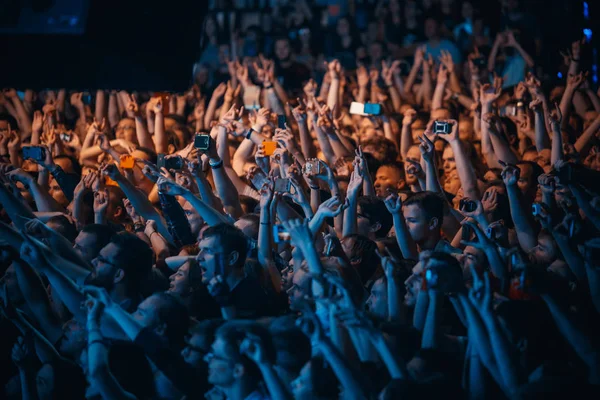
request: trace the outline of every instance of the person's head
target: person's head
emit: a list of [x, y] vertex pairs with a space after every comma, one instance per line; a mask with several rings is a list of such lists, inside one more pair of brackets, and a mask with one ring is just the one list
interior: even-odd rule
[[14, 131], [14, 130], [18, 130], [18, 123], [16, 119], [11, 115], [10, 114], [0, 113], [0, 135], [3, 136], [8, 136], [9, 128]]
[[[135, 185], [145, 193], [149, 194], [153, 189], [156, 184], [146, 177], [142, 172], [144, 165], [142, 161], [137, 161], [136, 164], [139, 167], [133, 169], [133, 178]], [[142, 160], [146, 160], [156, 164], [157, 160], [157, 155], [153, 150], [142, 147], [137, 147], [137, 149], [130, 154], [135, 158]]]
[[546, 230], [542, 230], [538, 236], [538, 244], [534, 248], [529, 251], [530, 258], [532, 258], [536, 264], [541, 265], [548, 266], [554, 262], [558, 258], [559, 250], [555, 241], [552, 235]]
[[7, 294], [12, 304], [16, 305], [22, 305], [25, 300], [23, 294], [19, 285], [15, 268], [12, 263], [6, 270], [3, 278], [6, 289]]
[[182, 208], [190, 225], [191, 232], [194, 237], [198, 237], [199, 234], [204, 223], [204, 221], [200, 215], [194, 207], [190, 202], [186, 201], [183, 205]]
[[374, 315], [379, 318], [383, 319], [387, 319], [388, 315], [388, 299], [387, 280], [385, 276], [383, 276], [376, 280], [372, 287], [366, 304], [369, 311]]
[[291, 384], [293, 397], [298, 400], [319, 399], [335, 399], [339, 397], [338, 380], [330, 366], [321, 356], [314, 357], [308, 362], [304, 366], [301, 370], [299, 376]]
[[376, 195], [381, 198], [386, 198], [389, 194], [396, 193], [405, 188], [406, 184], [404, 166], [400, 163], [396, 163], [392, 164], [385, 164], [377, 169], [374, 185]]
[[67, 322], [63, 326], [63, 334], [58, 349], [60, 353], [76, 358], [86, 345], [86, 328], [73, 319]]
[[342, 247], [352, 266], [357, 270], [363, 285], [366, 284], [373, 275], [378, 265], [378, 259], [376, 253], [377, 247], [375, 242], [364, 235], [356, 234], [352, 234], [345, 237], [341, 240]]
[[429, 40], [433, 39], [437, 39], [439, 36], [439, 24], [436, 18], [432, 17], [429, 17], [425, 19], [424, 25], [424, 29], [425, 37]]
[[295, 319], [288, 315], [276, 319], [270, 324], [269, 328], [276, 353], [275, 368], [280, 378], [286, 385], [290, 385], [292, 380], [298, 377], [303, 366], [310, 360], [311, 348], [311, 343], [307, 336], [303, 334], [301, 330], [295, 326]]
[[227, 224], [219, 224], [207, 228], [202, 232], [202, 236], [199, 242], [199, 252], [197, 258], [198, 263], [203, 271], [203, 279], [206, 283], [219, 274], [225, 279], [232, 273], [238, 273], [242, 272], [248, 250], [248, 240], [242, 231], [235, 227]]
[[258, 236], [260, 224], [260, 216], [257, 214], [245, 214], [233, 224], [240, 230], [249, 238], [254, 240], [258, 240]]
[[430, 238], [439, 239], [441, 227], [444, 215], [444, 201], [438, 194], [427, 191], [416, 193], [406, 199], [403, 206], [402, 210], [409, 232], [413, 240], [418, 243], [422, 243]]
[[398, 154], [394, 143], [387, 139], [378, 135], [363, 142], [362, 145], [363, 152], [371, 154], [378, 162], [383, 163], [392, 163], [396, 161]]
[[363, 196], [358, 198], [357, 213], [357, 229], [358, 233], [370, 238], [383, 238], [387, 235], [393, 224], [391, 216], [383, 201], [377, 197], [373, 196]]
[[36, 387], [39, 400], [78, 399], [85, 398], [86, 388], [86, 381], [82, 369], [74, 363], [61, 359], [46, 363], [38, 370], [36, 378]]
[[470, 274], [473, 268], [477, 271], [483, 271], [487, 264], [487, 259], [485, 253], [471, 246], [467, 246], [464, 250], [461, 259], [461, 265], [463, 270], [466, 274]]
[[73, 249], [84, 259], [89, 262], [96, 258], [101, 249], [109, 243], [114, 233], [113, 229], [106, 225], [100, 224], [91, 224], [85, 226], [79, 233], [75, 239]]
[[223, 321], [218, 319], [208, 319], [199, 322], [190, 329], [189, 336], [186, 340], [186, 345], [182, 351], [181, 354], [185, 362], [193, 367], [198, 368], [206, 364], [204, 358], [210, 351], [211, 345], [214, 341], [216, 331], [223, 323]]
[[124, 139], [132, 143], [137, 144], [138, 142], [136, 134], [136, 125], [134, 120], [130, 118], [124, 118], [120, 120], [115, 129], [115, 135], [116, 139]]
[[70, 242], [73, 243], [77, 235], [77, 230], [74, 224], [64, 215], [58, 215], [50, 218], [46, 223], [47, 226], [63, 236]]
[[187, 261], [178, 268], [176, 273], [172, 274], [169, 278], [170, 284], [168, 291], [181, 297], [185, 298], [193, 294], [194, 292], [199, 290], [202, 283], [202, 271], [196, 262], [194, 260], [190, 261]]
[[122, 232], [112, 236], [110, 242], [99, 252], [97, 257], [92, 262], [94, 269], [87, 283], [102, 287], [110, 291], [117, 285], [123, 286], [127, 294], [131, 296], [138, 294], [142, 282], [147, 279], [152, 267], [153, 259], [153, 254], [151, 248], [141, 239], [130, 233]]
[[384, 54], [384, 46], [382, 42], [378, 41], [375, 41], [370, 43], [368, 49], [368, 53], [370, 58], [373, 63], [376, 63], [383, 58]]
[[[412, 164], [409, 162], [404, 162], [404, 167], [406, 182], [406, 184], [411, 185], [416, 185], [418, 182], [418, 177], [415, 175], [409, 172]], [[421, 154], [419, 148], [419, 146], [413, 145], [408, 150], [406, 158], [411, 161], [420, 162], [421, 158]]]
[[443, 163], [444, 177], [448, 178], [452, 175], [455, 170], [456, 172], [456, 164], [453, 150], [449, 145], [445, 147], [442, 155]]
[[123, 221], [127, 217], [127, 213], [123, 201], [126, 197], [124, 193], [120, 187], [116, 186], [106, 186], [106, 191], [107, 189], [109, 197], [108, 200], [108, 204], [106, 212], [106, 217], [110, 222], [119, 223]]
[[529, 199], [534, 199], [536, 194], [538, 181], [538, 177], [544, 173], [543, 169], [535, 162], [531, 161], [522, 161], [516, 164], [520, 170], [519, 178], [517, 183], [519, 188], [525, 197]]
[[284, 62], [289, 61], [292, 55], [292, 50], [290, 42], [287, 37], [280, 37], [275, 40], [274, 46], [274, 53], [277, 58], [280, 62]]
[[293, 271], [292, 284], [287, 291], [289, 305], [291, 310], [298, 311], [302, 311], [303, 309], [302, 305], [305, 297], [311, 294], [311, 280], [308, 268], [304, 263], [301, 267]]
[[262, 375], [256, 364], [240, 351], [240, 343], [249, 335], [254, 335], [261, 341], [265, 351], [264, 357], [272, 363], [275, 358], [275, 352], [269, 332], [263, 327], [251, 321], [238, 321], [228, 321], [217, 330], [215, 339], [211, 346], [211, 352], [207, 354], [208, 370], [208, 382], [225, 389], [230, 389], [242, 385], [249, 387], [256, 386], [259, 382]]
[[163, 337], [168, 341], [172, 348], [181, 348], [183, 344], [183, 340], [189, 326], [189, 316], [186, 308], [178, 298], [170, 293], [166, 292], [161, 292], [152, 295], [139, 304], [137, 310], [131, 315], [135, 320], [144, 327], [153, 329], [159, 335]]

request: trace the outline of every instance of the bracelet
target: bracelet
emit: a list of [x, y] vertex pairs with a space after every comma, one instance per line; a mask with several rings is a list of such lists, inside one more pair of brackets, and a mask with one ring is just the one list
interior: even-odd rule
[[140, 223], [136, 223], [135, 225], [134, 223], [134, 231], [137, 232], [143, 232], [145, 229], [145, 225]]
[[264, 223], [266, 222], [260, 222], [260, 225], [271, 225], [271, 223], [270, 222]]
[[252, 128], [250, 128], [248, 132], [245, 136], [246, 139], [250, 140], [252, 133], [255, 130]]
[[310, 189], [315, 190], [320, 190], [320, 187], [318, 186], [310, 186], [309, 185]]
[[268, 86], [263, 86], [264, 89], [268, 89], [267, 90], [272, 88], [274, 86], [271, 84]]
[[223, 161], [222, 159], [215, 163], [213, 163], [209, 161], [209, 164], [212, 169], [218, 169], [222, 167], [223, 165]]
[[578, 62], [581, 60], [579, 59], [571, 58], [571, 61]]

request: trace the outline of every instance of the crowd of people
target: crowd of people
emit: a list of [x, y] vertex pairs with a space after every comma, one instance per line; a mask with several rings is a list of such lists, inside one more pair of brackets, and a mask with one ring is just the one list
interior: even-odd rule
[[[547, 398], [582, 395], [592, 399], [600, 394], [600, 319], [600, 96], [593, 89], [583, 55], [591, 45], [577, 36], [562, 54], [564, 79], [556, 84], [543, 80], [536, 63], [540, 42], [518, 0], [503, 0], [502, 30], [492, 33], [470, 1], [381, 1], [364, 22], [350, 9], [328, 22], [303, 0], [275, 10], [287, 35], [269, 35], [252, 28], [226, 42], [221, 41], [222, 20], [209, 16], [204, 26], [204, 51], [196, 67], [193, 86], [186, 93], [4, 89], [0, 95], [0, 361], [3, 366], [0, 378], [6, 399], [294, 399]], [[332, 35], [312, 38], [304, 26], [329, 25]], [[361, 35], [353, 25], [365, 25]]]

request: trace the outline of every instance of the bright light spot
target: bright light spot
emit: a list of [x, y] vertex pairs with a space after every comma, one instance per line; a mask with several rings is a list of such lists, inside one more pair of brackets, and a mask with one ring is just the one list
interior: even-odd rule
[[559, 71], [557, 75], [559, 79], [562, 79], [563, 78], [563, 74], [560, 72]]
[[588, 28], [584, 28], [586, 29], [583, 29], [583, 33], [586, 37], [587, 42], [589, 43], [591, 41], [592, 37], [592, 30]]

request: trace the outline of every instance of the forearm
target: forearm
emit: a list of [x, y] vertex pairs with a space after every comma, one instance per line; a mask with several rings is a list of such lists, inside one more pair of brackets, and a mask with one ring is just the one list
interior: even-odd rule
[[511, 393], [513, 396], [517, 394], [519, 386], [519, 377], [518, 373], [519, 369], [516, 351], [511, 345], [503, 332], [499, 322], [491, 310], [482, 313], [482, 318], [489, 334], [491, 347], [492, 348], [502, 382], [506, 392]]
[[[96, 94], [95, 103], [96, 101], [95, 108], [95, 117], [97, 121], [102, 121], [102, 119], [106, 117], [106, 111], [107, 107], [106, 100], [106, 94], [104, 90], [97, 90]], [[113, 126], [112, 124], [111, 117], [109, 113], [109, 122], [111, 127], [115, 126], [119, 122], [118, 113], [117, 109], [116, 122]], [[111, 95], [111, 98], [115, 96]], [[109, 106], [110, 108], [110, 103]]]
[[440, 344], [440, 325], [442, 314], [441, 302], [444, 300], [443, 293], [436, 291], [429, 290], [429, 304], [422, 337], [421, 349], [438, 349]]
[[313, 126], [315, 130], [318, 142], [322, 152], [325, 156], [326, 160], [330, 165], [334, 164], [336, 160], [334, 151], [327, 135], [322, 130], [320, 127], [316, 126], [316, 121], [314, 121]]
[[260, 221], [258, 239], [258, 260], [260, 264], [264, 267], [266, 267], [272, 259], [272, 250], [273, 246], [272, 239], [272, 230], [271, 217], [269, 207], [262, 207], [260, 214]]
[[446, 83], [437, 83], [435, 87], [432, 99], [432, 103], [431, 108], [433, 110], [441, 109], [443, 106], [443, 100], [445, 92], [446, 87]]
[[494, 72], [495, 68], [497, 54], [499, 49], [499, 42], [495, 42], [492, 48], [488, 58], [488, 63], [487, 68], [490, 73]]
[[291, 400], [293, 397], [282, 382], [279, 377], [272, 365], [268, 363], [259, 363], [258, 366], [261, 372], [268, 391], [271, 398], [276, 399]]
[[22, 136], [28, 136], [32, 132], [32, 128], [31, 119], [28, 113], [23, 104], [18, 96], [11, 98], [18, 118], [19, 127]]
[[390, 97], [391, 99], [394, 112], [399, 112], [401, 108], [402, 104], [402, 100], [399, 92], [397, 88], [393, 85], [389, 86], [388, 86]]
[[356, 194], [349, 194], [348, 196], [349, 204], [348, 208], [344, 211], [343, 238], [353, 234], [357, 233], [357, 207], [358, 199]]
[[422, 333], [424, 329], [426, 322], [427, 314], [429, 306], [429, 296], [426, 290], [420, 290], [417, 295], [417, 299], [413, 315], [413, 327], [418, 331]]
[[527, 68], [533, 68], [535, 65], [534, 59], [523, 49], [521, 45], [518, 44], [514, 47], [517, 51], [525, 61], [527, 65]]
[[559, 107], [562, 117], [561, 129], [564, 129], [568, 123], [570, 116], [571, 105], [575, 91], [575, 89], [567, 84], [566, 88], [561, 99]]
[[356, 102], [361, 103], [365, 103], [367, 98], [367, 86], [359, 86]]
[[407, 96], [411, 94], [414, 83], [416, 79], [417, 75], [421, 68], [421, 63], [415, 63], [411, 69], [411, 70], [409, 74], [405, 83], [404, 91]]
[[273, 112], [279, 115], [284, 115], [285, 111], [283, 105], [278, 97], [276, 92], [272, 86], [271, 88], [265, 89], [270, 108]]
[[223, 167], [218, 168], [213, 168], [213, 179], [218, 197], [220, 198], [226, 211], [235, 218], [239, 218], [242, 214], [242, 208], [240, 203], [238, 190], [234, 184], [232, 179], [235, 178], [239, 179], [231, 169], [231, 175], [228, 170]]
[[21, 386], [21, 396], [22, 400], [38, 400], [38, 396], [36, 382], [36, 372], [29, 369], [19, 368], [19, 374]]
[[473, 199], [479, 199], [480, 196], [477, 184], [477, 178], [472, 163], [465, 153], [462, 144], [459, 139], [450, 143], [454, 153], [456, 162], [457, 170], [464, 192], [464, 196]]
[[585, 284], [587, 280], [588, 280], [584, 261], [576, 247], [574, 247], [569, 238], [557, 233], [555, 229], [552, 229], [551, 232], [569, 268], [581, 284]]
[[206, 223], [210, 226], [219, 225], [217, 224], [223, 223], [230, 224], [229, 220], [222, 214], [217, 211], [207, 204], [202, 200], [196, 196], [190, 191], [186, 191], [186, 192], [183, 196], [194, 208], [200, 215]]
[[365, 391], [360, 384], [358, 377], [350, 367], [344, 357], [334, 345], [327, 339], [326, 339], [321, 342], [319, 347], [322, 351], [324, 356], [330, 364], [342, 387], [344, 393], [351, 393], [359, 398], [365, 395]]
[[550, 148], [551, 146], [550, 140], [547, 133], [545, 124], [544, 119], [544, 115], [542, 110], [534, 112], [535, 116], [534, 120], [535, 126], [535, 134], [536, 148], [539, 153], [541, 150]]
[[210, 206], [214, 209], [219, 213], [223, 213], [223, 206], [220, 200], [214, 195], [213, 190], [210, 184], [204, 175], [204, 173], [202, 173], [194, 176], [200, 197], [206, 204]]
[[164, 120], [164, 116], [162, 112], [155, 113], [155, 126], [154, 135], [153, 140], [154, 138], [154, 144], [157, 154], [168, 154], [168, 141], [167, 136], [165, 130]]
[[311, 137], [309, 131], [306, 120], [301, 120], [303, 121], [298, 122], [299, 135], [300, 139], [300, 143], [303, 155], [304, 155], [305, 159], [312, 158], [316, 157], [316, 151]]
[[551, 159], [551, 165], [555, 165], [558, 160], [562, 160], [564, 158], [563, 147], [562, 133], [561, 133], [560, 129], [554, 129], [554, 134], [552, 138]]
[[497, 134], [490, 132], [490, 136], [493, 147], [493, 153], [498, 160], [501, 160], [507, 163], [515, 164], [519, 161], [518, 158], [512, 150], [509, 145], [503, 137], [501, 137]]
[[426, 179], [426, 190], [431, 192], [443, 194], [443, 189], [441, 185], [437, 174], [437, 170], [434, 161], [425, 161]]
[[592, 123], [583, 133], [577, 140], [574, 146], [577, 152], [584, 153], [584, 150], [588, 147], [589, 143], [594, 137], [597, 132], [600, 128], [600, 115]]
[[393, 216], [394, 228], [397, 242], [404, 258], [412, 260], [418, 260], [418, 253], [416, 244], [410, 235], [409, 231], [405, 223], [404, 218], [399, 211], [399, 213], [394, 213]]
[[254, 143], [250, 140], [244, 139], [238, 147], [235, 152], [233, 157], [232, 166], [233, 170], [240, 176], [244, 174], [244, 166], [250, 159], [254, 150]]
[[327, 98], [327, 106], [328, 106], [330, 110], [334, 110], [338, 102], [338, 94], [340, 86], [340, 82], [339, 78], [333, 78], [330, 85]]
[[136, 115], [135, 117], [136, 131], [136, 135], [138, 142], [140, 146], [151, 150], [155, 149], [153, 140], [151, 136], [146, 127], [145, 121], [141, 115]]
[[401, 132], [400, 151], [401, 156], [403, 161], [406, 161], [407, 156], [409, 148], [413, 145], [412, 129], [411, 124], [403, 124]]
[[529, 217], [530, 213], [527, 213], [523, 205], [523, 201], [521, 193], [519, 189], [516, 185], [508, 185], [507, 190], [511, 214], [515, 227], [519, 243], [523, 249], [528, 252], [532, 250], [537, 244], [537, 236]]

